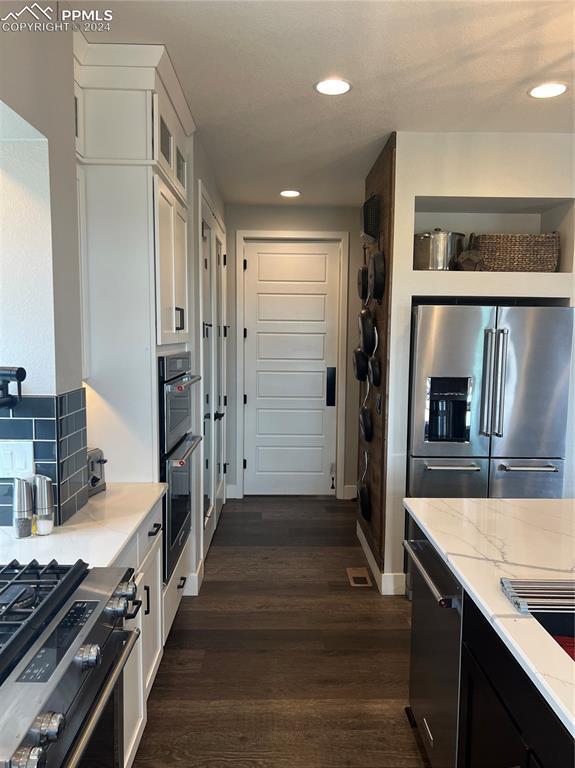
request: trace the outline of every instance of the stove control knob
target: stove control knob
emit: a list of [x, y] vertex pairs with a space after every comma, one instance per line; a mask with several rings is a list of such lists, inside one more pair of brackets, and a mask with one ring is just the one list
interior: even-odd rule
[[106, 606], [106, 611], [113, 619], [120, 619], [125, 617], [128, 611], [128, 602], [125, 597], [119, 597], [117, 596], [110, 599]]
[[65, 725], [65, 717], [62, 713], [46, 712], [36, 717], [31, 728], [31, 734], [38, 746], [42, 746], [46, 744], [56, 742], [63, 732]]
[[101, 662], [101, 650], [99, 645], [95, 644], [87, 644], [81, 646], [76, 655], [75, 660], [79, 665], [82, 671], [83, 671], [95, 668], [99, 666]]
[[46, 756], [43, 750], [39, 747], [24, 747], [16, 751], [10, 761], [10, 768], [43, 768], [46, 763]]
[[121, 582], [115, 592], [115, 596], [122, 597], [132, 602], [136, 599], [137, 593], [137, 589], [135, 581], [125, 581]]

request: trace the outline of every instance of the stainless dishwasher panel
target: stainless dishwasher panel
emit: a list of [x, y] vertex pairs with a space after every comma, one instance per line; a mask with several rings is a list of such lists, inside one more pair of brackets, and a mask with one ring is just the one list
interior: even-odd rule
[[462, 588], [454, 579], [429, 542], [424, 539], [403, 542], [408, 556], [412, 589], [412, 622], [409, 697], [411, 710], [433, 768], [455, 768], [457, 757], [457, 737], [459, 694]]
[[492, 459], [490, 463], [490, 496], [496, 498], [550, 498], [559, 499], [563, 497], [564, 470], [564, 460], [526, 459]]
[[488, 494], [489, 460], [485, 458], [479, 459], [411, 458], [409, 466], [409, 493], [410, 497], [451, 498], [467, 497], [472, 498], [485, 498]]

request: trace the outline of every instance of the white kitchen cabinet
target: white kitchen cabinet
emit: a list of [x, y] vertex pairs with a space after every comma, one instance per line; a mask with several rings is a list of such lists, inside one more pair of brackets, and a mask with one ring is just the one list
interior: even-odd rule
[[154, 158], [184, 200], [186, 199], [186, 166], [187, 162], [185, 148], [185, 133], [171, 100], [160, 82], [156, 87], [156, 92], [153, 99], [154, 146]]
[[[123, 672], [124, 718], [124, 768], [131, 768], [147, 719], [146, 698], [145, 694], [143, 660], [143, 639], [141, 634], [140, 639], [135, 645]], [[126, 629], [133, 630], [137, 628], [142, 634], [143, 626], [143, 616], [141, 608], [135, 618], [125, 622]], [[135, 579], [137, 590], [138, 598], [142, 600], [144, 574], [140, 572]]]
[[165, 183], [156, 176], [154, 180], [155, 216], [155, 231], [157, 323], [157, 341], [159, 345], [186, 341], [189, 315], [188, 296], [187, 219], [186, 209], [181, 205]]
[[148, 697], [160, 663], [163, 651], [162, 579], [162, 535], [159, 534], [140, 568], [142, 579], [142, 585], [141, 598], [143, 602], [141, 611], [142, 615], [142, 662], [144, 689], [146, 698]]
[[189, 539], [181, 554], [172, 574], [170, 580], [163, 590], [163, 605], [164, 609], [163, 624], [163, 642], [166, 643], [169, 633], [181, 601], [186, 584], [191, 555], [192, 540]]

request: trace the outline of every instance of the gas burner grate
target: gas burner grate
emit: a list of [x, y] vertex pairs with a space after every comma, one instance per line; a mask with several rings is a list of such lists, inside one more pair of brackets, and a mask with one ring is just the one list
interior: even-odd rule
[[34, 640], [37, 635], [49, 622], [72, 592], [84, 578], [88, 570], [88, 565], [79, 559], [74, 565], [60, 565], [54, 559], [44, 566], [34, 560], [27, 564], [21, 564], [15, 560], [6, 565], [0, 565], [0, 683], [5, 679]]

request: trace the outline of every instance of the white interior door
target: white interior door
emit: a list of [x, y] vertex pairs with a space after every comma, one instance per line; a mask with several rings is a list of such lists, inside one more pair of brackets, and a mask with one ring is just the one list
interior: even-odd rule
[[340, 264], [340, 244], [336, 242], [262, 241], [245, 243], [244, 314], [247, 335], [244, 341], [245, 401], [244, 420], [244, 493], [249, 494], [335, 494], [336, 430], [336, 390], [334, 373], [337, 364]]

